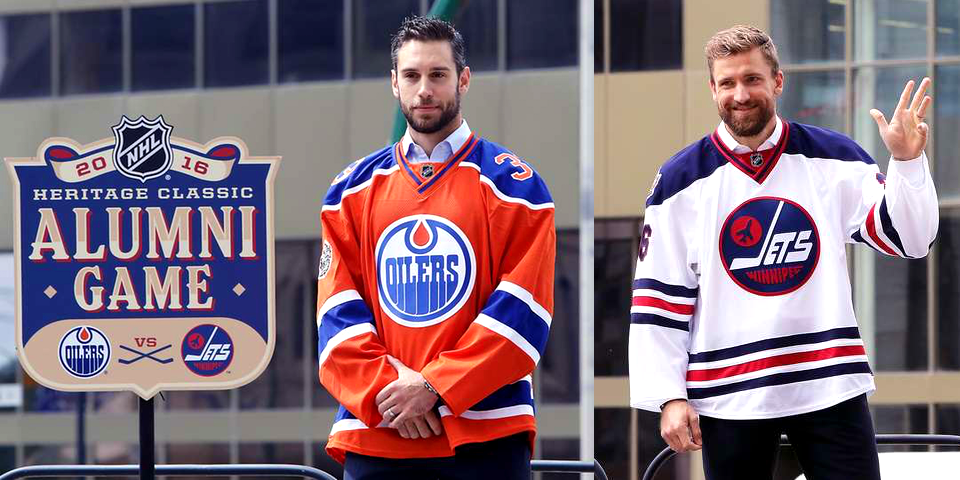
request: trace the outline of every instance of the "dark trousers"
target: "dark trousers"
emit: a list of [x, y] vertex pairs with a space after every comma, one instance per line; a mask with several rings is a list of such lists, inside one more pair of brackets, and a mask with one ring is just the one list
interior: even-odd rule
[[743, 479], [769, 480], [773, 477], [781, 434], [787, 435], [808, 480], [880, 480], [878, 456], [873, 425], [865, 394], [828, 408], [804, 414], [780, 418], [757, 420], [724, 420], [700, 416], [700, 423], [703, 439], [703, 462], [707, 480]]
[[454, 457], [397, 459], [368, 456], [347, 452], [344, 467], [344, 480], [524, 480], [531, 480], [531, 454], [528, 442], [528, 433], [522, 433], [483, 443], [467, 444], [456, 448]]

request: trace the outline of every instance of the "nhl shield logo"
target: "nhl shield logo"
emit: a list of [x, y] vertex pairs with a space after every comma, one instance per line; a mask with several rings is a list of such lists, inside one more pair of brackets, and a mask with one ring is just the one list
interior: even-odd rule
[[115, 166], [122, 175], [145, 182], [163, 175], [169, 170], [172, 164], [173, 156], [170, 141], [172, 127], [166, 124], [161, 114], [154, 121], [149, 121], [142, 115], [135, 122], [123, 115], [120, 123], [112, 127], [115, 137], [113, 156]]

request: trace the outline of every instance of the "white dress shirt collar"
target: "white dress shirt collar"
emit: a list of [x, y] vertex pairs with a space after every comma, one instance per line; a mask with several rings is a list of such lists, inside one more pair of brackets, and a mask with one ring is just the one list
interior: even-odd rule
[[416, 144], [411, 137], [409, 126], [401, 141], [401, 149], [406, 155], [406, 159], [409, 163], [413, 164], [425, 162], [434, 162], [441, 163], [446, 161], [465, 144], [471, 135], [471, 131], [465, 119], [464, 119], [459, 127], [435, 147], [430, 156], [427, 156], [423, 148]]
[[[717, 129], [718, 136], [727, 148], [737, 154], [751, 153], [752, 149], [739, 143], [729, 132], [722, 120]], [[775, 128], [770, 136], [760, 145], [756, 151], [761, 151], [773, 148], [777, 145], [781, 137], [783, 129], [782, 121], [779, 116], [775, 116], [776, 120]]]

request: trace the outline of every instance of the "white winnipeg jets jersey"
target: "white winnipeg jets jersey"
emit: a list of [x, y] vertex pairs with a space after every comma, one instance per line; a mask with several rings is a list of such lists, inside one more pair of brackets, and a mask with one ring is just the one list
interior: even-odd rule
[[647, 204], [632, 298], [629, 353], [631, 406], [656, 412], [668, 399], [687, 399], [701, 415], [726, 419], [773, 418], [820, 410], [876, 388], [855, 320], [844, 243], [863, 243], [887, 255], [916, 258], [926, 255], [938, 229], [937, 198], [925, 156], [908, 162], [891, 161], [886, 178], [865, 151], [842, 134], [807, 125], [784, 122], [774, 148], [745, 154], [734, 153], [715, 132], [683, 150], [661, 167]]

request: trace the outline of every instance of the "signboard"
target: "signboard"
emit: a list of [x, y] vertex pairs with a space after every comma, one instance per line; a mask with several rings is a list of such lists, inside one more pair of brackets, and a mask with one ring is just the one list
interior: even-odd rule
[[13, 185], [14, 223], [16, 350], [22, 366], [31, 377], [49, 388], [68, 391], [132, 390], [146, 400], [161, 390], [233, 389], [254, 380], [268, 365], [275, 343], [273, 185], [280, 157], [250, 157], [244, 143], [236, 137], [220, 137], [201, 145], [171, 135], [173, 128], [160, 116], [151, 121], [142, 116], [133, 121], [124, 116], [113, 128], [113, 136], [84, 146], [68, 138], [49, 138], [39, 146], [36, 158], [6, 158]]

